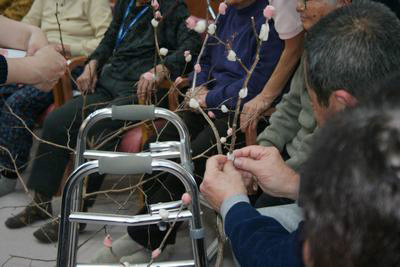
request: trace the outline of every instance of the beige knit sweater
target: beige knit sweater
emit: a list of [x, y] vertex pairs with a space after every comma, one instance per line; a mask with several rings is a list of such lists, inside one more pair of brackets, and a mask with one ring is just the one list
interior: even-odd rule
[[56, 16], [56, 4], [58, 3], [59, 20], [61, 26], [63, 43], [71, 46], [71, 52], [72, 56], [89, 55], [98, 45], [112, 20], [112, 14], [108, 0], [35, 0], [28, 14], [24, 17], [23, 22], [31, 24], [40, 27], [47, 35], [49, 42], [60, 43], [60, 36]]

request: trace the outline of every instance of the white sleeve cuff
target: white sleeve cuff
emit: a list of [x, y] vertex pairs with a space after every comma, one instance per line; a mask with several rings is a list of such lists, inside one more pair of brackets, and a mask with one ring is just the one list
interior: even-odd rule
[[227, 199], [225, 199], [220, 208], [220, 213], [224, 221], [227, 214], [232, 207], [238, 203], [243, 202], [250, 203], [250, 201], [247, 195], [243, 195], [242, 194], [238, 195], [234, 195]]

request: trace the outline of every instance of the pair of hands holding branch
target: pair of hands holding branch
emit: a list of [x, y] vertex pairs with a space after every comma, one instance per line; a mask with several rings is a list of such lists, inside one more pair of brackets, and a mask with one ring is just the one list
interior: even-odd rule
[[66, 59], [61, 54], [56, 51], [55, 47], [48, 44], [47, 36], [37, 27], [8, 19], [0, 15], [0, 36], [4, 37], [0, 39], [0, 46], [3, 47], [26, 51], [27, 53], [26, 57], [20, 58], [7, 58], [8, 74], [6, 84], [19, 83], [32, 85], [39, 89], [47, 92], [51, 90], [58, 80], [65, 72], [67, 65]]
[[218, 211], [225, 200], [235, 195], [253, 193], [255, 188], [255, 184], [258, 184], [264, 192], [276, 197], [284, 197], [293, 199], [297, 199], [300, 176], [284, 162], [278, 150], [273, 147], [251, 146], [234, 151], [235, 161], [228, 160], [226, 156], [218, 155], [212, 157], [208, 159], [203, 181], [200, 187], [202, 193], [212, 207]]

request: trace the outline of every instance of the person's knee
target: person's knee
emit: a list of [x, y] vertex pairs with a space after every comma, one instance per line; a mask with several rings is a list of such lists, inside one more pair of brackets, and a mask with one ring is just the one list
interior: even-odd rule
[[73, 120], [73, 119], [68, 118], [71, 116], [66, 112], [62, 110], [64, 109], [57, 109], [47, 115], [46, 119], [44, 120], [43, 127], [43, 137], [54, 136], [67, 135], [68, 131]]

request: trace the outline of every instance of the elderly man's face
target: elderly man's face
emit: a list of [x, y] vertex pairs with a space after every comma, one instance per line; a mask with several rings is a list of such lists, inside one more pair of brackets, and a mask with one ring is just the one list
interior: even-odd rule
[[322, 18], [342, 5], [339, 0], [337, 4], [333, 4], [326, 0], [298, 0], [297, 10], [300, 14], [304, 29], [308, 30]]

